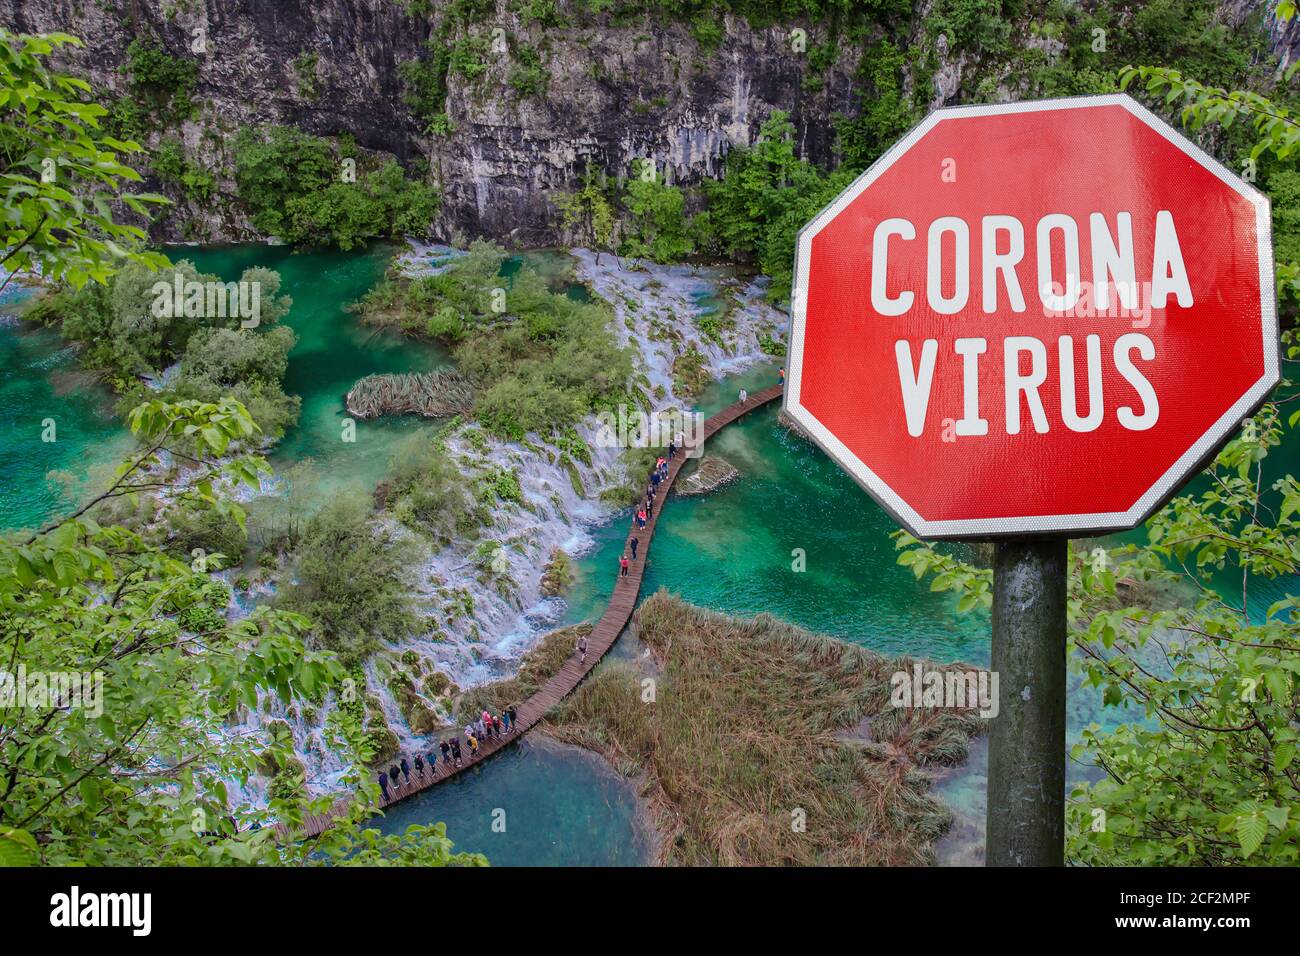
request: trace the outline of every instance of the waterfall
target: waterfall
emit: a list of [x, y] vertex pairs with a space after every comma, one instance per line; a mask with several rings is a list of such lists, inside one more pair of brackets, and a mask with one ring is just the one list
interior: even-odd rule
[[[428, 628], [391, 649], [397, 657], [410, 650], [462, 688], [514, 675], [521, 657], [564, 618], [565, 601], [541, 594], [541, 578], [554, 548], [578, 559], [594, 545], [591, 529], [613, 517], [615, 509], [599, 500], [600, 490], [623, 484], [622, 449], [597, 442], [600, 424], [593, 414], [575, 428], [590, 450], [590, 463], [573, 461], [584, 492], [578, 493], [551, 437], [531, 433], [518, 443], [479, 433], [471, 446], [464, 428], [446, 440], [447, 453], [468, 476], [506, 468], [517, 474], [523, 502], [496, 501], [492, 525], [476, 540], [435, 548], [422, 536], [385, 516], [395, 534], [417, 541], [425, 558], [410, 574], [417, 603], [429, 612]], [[762, 334], [784, 337], [787, 317], [763, 301], [763, 280], [739, 279], [722, 269], [621, 261], [614, 255], [574, 250], [578, 279], [614, 309], [613, 327], [620, 343], [638, 352], [634, 366], [648, 387], [651, 411], [690, 408], [690, 398], [676, 394], [672, 368], [675, 351], [694, 344], [711, 378], [726, 376], [767, 360], [759, 345]], [[319, 743], [319, 727], [332, 705], [326, 704], [311, 723], [275, 707], [250, 713], [239, 729], [252, 730], [271, 718], [287, 721], [312, 792], [336, 790], [342, 763]], [[413, 734], [372, 658], [366, 665], [370, 689], [405, 752], [428, 751], [435, 735], [454, 732], [446, 727], [424, 738]], [[444, 268], [457, 253], [447, 247], [414, 243], [397, 261], [415, 276]], [[492, 574], [484, 574], [475, 551], [483, 541], [498, 544]], [[723, 332], [712, 337], [701, 330], [699, 321], [726, 308]]]

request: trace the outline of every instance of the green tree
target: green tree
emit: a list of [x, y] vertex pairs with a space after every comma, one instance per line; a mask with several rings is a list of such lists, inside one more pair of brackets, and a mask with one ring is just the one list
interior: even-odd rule
[[[346, 250], [379, 236], [396, 237], [425, 234], [441, 203], [437, 188], [407, 178], [397, 161], [389, 159], [377, 164], [356, 155], [355, 147], [312, 136], [292, 127], [273, 126], [242, 130], [235, 139], [235, 180], [240, 198], [248, 205], [254, 227], [289, 241], [333, 245]], [[345, 160], [354, 164], [354, 176], [345, 176]]]
[[559, 193], [554, 200], [555, 206], [561, 212], [563, 229], [575, 231], [595, 251], [597, 265], [603, 251], [611, 251], [617, 224], [617, 217], [612, 204], [607, 197], [604, 174], [589, 166], [584, 173], [582, 189], [575, 193]]
[[763, 125], [753, 146], [729, 152], [723, 180], [704, 186], [709, 200], [709, 220], [720, 251], [756, 265], [772, 279], [767, 296], [778, 303], [789, 298], [792, 280], [794, 249], [798, 231], [851, 181], [853, 174], [846, 166], [828, 175], [794, 154], [794, 127], [785, 113], [776, 110]]
[[161, 256], [132, 248], [146, 236], [139, 227], [116, 222], [110, 205], [118, 202], [147, 220], [149, 205], [166, 201], [159, 195], [130, 192], [125, 186], [142, 178], [119, 158], [142, 151], [140, 145], [102, 134], [99, 121], [107, 111], [91, 99], [89, 85], [80, 79], [51, 70], [45, 61], [58, 49], [81, 46], [79, 39], [65, 34], [19, 35], [0, 28], [0, 188], [3, 192], [3, 229], [0, 233], [0, 270], [6, 270], [5, 285], [14, 274], [38, 272], [49, 280], [66, 281], [77, 289], [90, 280], [102, 283], [126, 260], [156, 266], [164, 261]]
[[[228, 590], [210, 576], [219, 562], [178, 562], [125, 528], [100, 525], [92, 515], [106, 501], [156, 492], [159, 457], [198, 443], [194, 480], [175, 495], [192, 506], [219, 509], [242, 520], [240, 508], [217, 497], [218, 483], [253, 486], [268, 469], [258, 457], [226, 455], [230, 444], [250, 439], [256, 427], [238, 402], [146, 402], [131, 413], [130, 424], [142, 445], [108, 488], [72, 515], [39, 531], [0, 541], [0, 649], [7, 674], [41, 675], [41, 686], [26, 680], [23, 698], [0, 707], [0, 861], [7, 864], [174, 865], [180, 864], [481, 863], [482, 857], [453, 854], [441, 827], [419, 828], [391, 838], [362, 827], [378, 796], [367, 774], [348, 773], [343, 784], [356, 793], [340, 810], [336, 826], [317, 842], [278, 840], [272, 822], [300, 827], [305, 812], [323, 813], [336, 797], [309, 798], [289, 787], [273, 787], [266, 807], [235, 798], [228, 784], [247, 785], [260, 771], [292, 761], [291, 738], [273, 734], [230, 734], [226, 724], [267, 697], [324, 706], [336, 701], [345, 673], [332, 656], [308, 650], [301, 641], [311, 622], [295, 614], [263, 609], [232, 625], [224, 620]], [[363, 759], [369, 752], [353, 707], [332, 708], [326, 736], [345, 753]], [[54, 674], [90, 674], [86, 692], [50, 679]]]
[[384, 643], [400, 640], [419, 630], [419, 622], [413, 608], [408, 570], [415, 562], [412, 544], [370, 520], [370, 502], [359, 498], [341, 498], [328, 503], [308, 520], [296, 553], [294, 580], [283, 587], [275, 604], [280, 608], [300, 613], [311, 620], [310, 634], [317, 645], [335, 652], [349, 665], [361, 661]]
[[691, 228], [685, 209], [685, 196], [681, 189], [661, 182], [656, 175], [640, 175], [648, 169], [653, 173], [653, 165], [647, 166], [645, 161], [640, 166], [637, 174], [627, 184], [623, 201], [627, 212], [627, 226], [620, 252], [626, 256], [651, 259], [656, 262], [667, 263], [678, 261], [694, 252], [695, 246]]

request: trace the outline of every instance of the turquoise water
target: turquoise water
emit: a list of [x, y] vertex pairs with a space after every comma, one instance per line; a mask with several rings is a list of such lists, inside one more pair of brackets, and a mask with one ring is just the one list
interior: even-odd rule
[[[0, 323], [0, 478], [0, 530], [39, 527], [56, 514], [69, 510], [83, 497], [92, 471], [102, 480], [111, 477], [96, 465], [108, 466], [129, 452], [131, 439], [113, 413], [113, 395], [79, 372], [75, 350], [65, 345], [56, 332]], [[1, 317], [23, 296], [11, 285], [0, 305]]]
[[[204, 248], [173, 247], [166, 250], [173, 260], [191, 259], [199, 270], [233, 281], [249, 266], [265, 266], [280, 272], [282, 293], [293, 297], [293, 307], [284, 321], [299, 337], [289, 357], [284, 390], [302, 397], [301, 417], [275, 448], [269, 460], [277, 472], [309, 460], [296, 474], [312, 500], [323, 502], [344, 491], [370, 492], [387, 473], [390, 457], [401, 440], [414, 431], [433, 431], [434, 423], [411, 417], [355, 422], [355, 441], [344, 440], [345, 394], [358, 379], [370, 373], [424, 371], [447, 366], [451, 361], [441, 348], [364, 328], [345, 308], [378, 282], [391, 258], [392, 248], [376, 246], [362, 253], [313, 252], [295, 254], [285, 247], [242, 245]], [[62, 345], [54, 332], [0, 327], [0, 366], [6, 373], [0, 388], [0, 459], [5, 479], [0, 494], [0, 527], [19, 527], [41, 523], [74, 505], [85, 489], [87, 474], [104, 475], [132, 447], [128, 433], [111, 414], [112, 395], [75, 376], [75, 350]], [[59, 440], [52, 445], [39, 442], [43, 419], [55, 418]], [[66, 485], [45, 480], [47, 471], [66, 468], [75, 472], [76, 480]]]
[[590, 289], [575, 280], [573, 258], [563, 249], [539, 249], [506, 257], [499, 274], [511, 281], [525, 264], [547, 281], [551, 291], [563, 293], [576, 302], [591, 302]]
[[[289, 358], [285, 390], [303, 397], [301, 418], [271, 454], [271, 464], [281, 473], [296, 463], [294, 477], [318, 503], [344, 491], [369, 491], [386, 476], [393, 447], [410, 433], [437, 427], [413, 417], [356, 423], [356, 442], [343, 442], [344, 395], [356, 380], [370, 373], [430, 370], [448, 365], [446, 353], [436, 347], [365, 330], [346, 309], [382, 276], [391, 252], [379, 247], [361, 254], [293, 253], [284, 248], [255, 245], [167, 250], [173, 259], [190, 258], [200, 270], [234, 281], [245, 268], [258, 265], [276, 269], [295, 304], [285, 321], [300, 337]], [[648, 861], [652, 840], [639, 826], [633, 790], [600, 758], [584, 751], [538, 741], [515, 747], [471, 774], [397, 808], [381, 826], [403, 828], [411, 822], [447, 821], [450, 836], [460, 848], [485, 852], [495, 865], [635, 865]], [[130, 450], [130, 435], [112, 415], [112, 395], [73, 376], [76, 355], [51, 331], [0, 327], [0, 475], [0, 527], [36, 525], [75, 505], [91, 476], [111, 467]], [[566, 274], [553, 254], [536, 265], [559, 284]], [[56, 419], [56, 443], [39, 442], [43, 418]], [[492, 832], [491, 808], [507, 810], [506, 833]], [[67, 486], [45, 479], [50, 469], [67, 469], [76, 479]], [[569, 294], [580, 301], [586, 289], [569, 284]]]
[[[694, 497], [670, 496], [662, 512], [650, 553], [642, 595], [664, 588], [695, 604], [745, 616], [766, 611], [814, 632], [833, 635], [890, 655], [912, 654], [944, 661], [961, 660], [986, 665], [989, 658], [987, 613], [956, 614], [956, 596], [931, 592], [911, 571], [896, 564], [891, 519], [822, 452], [778, 426], [776, 403], [732, 424], [709, 441], [705, 454], [722, 456], [740, 470], [742, 478], [710, 494]], [[624, 514], [593, 534], [598, 545], [579, 562], [580, 578], [570, 598], [569, 619], [574, 622], [595, 616], [609, 598], [630, 517]], [[765, 366], [713, 385], [697, 404], [706, 416], [735, 401], [742, 386], [752, 392], [776, 382], [776, 366]], [[806, 570], [794, 570], [801, 549]]]
[[303, 398], [300, 419], [276, 447], [269, 461], [278, 472], [309, 458], [313, 464], [299, 475], [314, 501], [324, 502], [341, 492], [369, 492], [387, 475], [390, 457], [401, 440], [415, 431], [433, 432], [435, 423], [411, 417], [355, 422], [355, 441], [345, 441], [345, 394], [359, 378], [376, 373], [428, 371], [448, 366], [451, 361], [442, 348], [363, 327], [347, 309], [382, 277], [394, 250], [379, 244], [361, 253], [317, 251], [296, 254], [286, 247], [245, 245], [168, 251], [173, 259], [190, 258], [201, 272], [213, 273], [230, 282], [249, 266], [265, 266], [281, 273], [281, 293], [293, 297], [293, 307], [283, 323], [293, 328], [299, 338], [289, 357], [284, 389]]
[[648, 863], [653, 853], [653, 836], [639, 823], [637, 799], [629, 785], [601, 757], [576, 747], [560, 745], [537, 733], [468, 772], [389, 809], [377, 826], [385, 833], [399, 833], [411, 824], [444, 821], [457, 850], [484, 853], [494, 866], [631, 866]]

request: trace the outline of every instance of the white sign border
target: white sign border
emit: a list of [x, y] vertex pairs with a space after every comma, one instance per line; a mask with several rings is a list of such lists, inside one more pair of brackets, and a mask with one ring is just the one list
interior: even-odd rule
[[[783, 405], [785, 413], [907, 530], [920, 539], [982, 539], [1072, 532], [1077, 536], [1125, 530], [1142, 522], [1172, 497], [1186, 479], [1211, 458], [1244, 418], [1255, 412], [1280, 380], [1270, 209], [1269, 198], [1245, 182], [1128, 95], [1123, 93], [977, 106], [961, 106], [935, 110], [875, 162], [798, 233], [791, 304], [791, 324], [787, 381]], [[813, 239], [829, 222], [940, 122], [969, 117], [1120, 105], [1254, 205], [1258, 237], [1264, 373], [1127, 511], [1118, 512], [927, 521], [799, 403], [807, 303], [806, 277], [809, 273]]]

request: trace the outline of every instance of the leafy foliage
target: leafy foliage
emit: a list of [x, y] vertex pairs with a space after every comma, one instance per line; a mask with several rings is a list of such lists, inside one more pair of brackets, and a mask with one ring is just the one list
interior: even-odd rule
[[478, 506], [470, 493], [468, 481], [450, 459], [442, 442], [431, 442], [418, 433], [405, 441], [393, 456], [386, 497], [386, 507], [403, 525], [425, 532], [438, 544], [446, 544], [456, 539], [469, 537], [488, 521], [490, 512]]
[[416, 60], [406, 61], [399, 65], [398, 72], [404, 86], [403, 100], [417, 118], [421, 119], [427, 128], [438, 121], [439, 116], [445, 117], [445, 103], [447, 95], [446, 79], [451, 53], [445, 44], [431, 41], [426, 44], [427, 56]]
[[695, 252], [695, 240], [685, 209], [685, 196], [681, 189], [660, 181], [658, 177], [646, 178], [638, 174], [628, 181], [623, 200], [627, 213], [627, 220], [620, 251], [624, 255], [665, 263], [679, 260]]
[[553, 203], [562, 215], [562, 227], [567, 231], [573, 231], [596, 252], [598, 262], [601, 252], [612, 248], [617, 222], [616, 213], [608, 195], [608, 186], [602, 173], [590, 166], [585, 170], [582, 189], [575, 193], [558, 193], [553, 198]]
[[626, 399], [632, 368], [630, 352], [619, 347], [609, 328], [610, 314], [604, 303], [581, 303], [549, 289], [545, 280], [525, 264], [507, 279], [501, 273], [505, 252], [490, 242], [478, 241], [442, 273], [375, 290], [359, 304], [366, 321], [396, 326], [409, 334], [440, 338], [453, 346], [459, 369], [475, 386], [474, 415], [484, 427], [500, 437], [521, 441], [530, 432], [548, 434], [573, 424], [590, 412]]
[[297, 340], [291, 329], [276, 324], [289, 310], [293, 300], [279, 294], [280, 274], [260, 266], [245, 270], [239, 281], [247, 289], [258, 288], [258, 327], [243, 329], [241, 316], [207, 314], [206, 297], [202, 315], [190, 316], [177, 307], [170, 311], [156, 309], [159, 283], [171, 289], [180, 283], [219, 284], [218, 276], [199, 273], [187, 259], [164, 271], [152, 272], [142, 265], [132, 262], [113, 277], [107, 286], [89, 285], [78, 290], [62, 289], [44, 297], [28, 312], [28, 318], [58, 325], [64, 338], [83, 345], [82, 361], [90, 367], [104, 370], [124, 395], [123, 405], [130, 409], [147, 391], [139, 376], [152, 376], [176, 362], [181, 366], [162, 392], [163, 397], [211, 402], [229, 394], [247, 406], [264, 432], [276, 438], [297, 419], [300, 401], [284, 393], [282, 386], [289, 352]]
[[[310, 135], [292, 127], [274, 126], [241, 130], [235, 141], [235, 179], [240, 198], [250, 207], [253, 225], [263, 232], [276, 235], [289, 242], [318, 243], [349, 250], [371, 238], [425, 234], [439, 207], [439, 194], [433, 186], [407, 179], [400, 165], [391, 158], [375, 165], [362, 157], [345, 155], [327, 140]], [[349, 180], [345, 160], [355, 162], [355, 182]]]
[[100, 121], [107, 111], [90, 99], [90, 85], [75, 77], [52, 71], [45, 62], [56, 50], [81, 47], [81, 41], [67, 34], [19, 35], [0, 28], [0, 188], [3, 192], [3, 230], [0, 234], [0, 268], [12, 274], [35, 273], [81, 288], [89, 279], [102, 284], [120, 264], [129, 261], [158, 266], [161, 256], [133, 249], [146, 236], [140, 228], [115, 221], [110, 205], [119, 202], [146, 219], [149, 205], [166, 201], [160, 196], [128, 191], [125, 186], [142, 178], [121, 159], [141, 151], [140, 145], [102, 134]]
[[309, 519], [296, 552], [295, 575], [277, 594], [276, 607], [303, 615], [312, 621], [309, 633], [318, 645], [336, 653], [345, 664], [358, 663], [385, 643], [404, 639], [420, 628], [413, 606], [407, 569], [414, 563], [411, 543], [396, 536], [390, 528], [371, 522], [369, 505], [364, 499], [347, 497], [331, 501]]
[[215, 190], [215, 179], [212, 173], [198, 164], [190, 161], [184, 153], [184, 148], [179, 139], [172, 137], [162, 140], [152, 153], [151, 166], [160, 180], [180, 187], [185, 196], [196, 201], [205, 202], [211, 198]]
[[122, 70], [128, 75], [129, 94], [152, 126], [173, 125], [193, 117], [198, 110], [193, 98], [198, 80], [198, 64], [193, 60], [172, 55], [160, 46], [142, 39], [134, 39], [127, 48], [127, 61]]
[[[369, 778], [349, 770], [345, 783], [360, 788], [329, 834], [313, 844], [277, 841], [269, 823], [301, 824], [304, 812], [322, 813], [334, 800], [274, 787], [266, 807], [235, 798], [229, 782], [246, 787], [268, 763], [285, 766], [292, 760], [292, 737], [224, 733], [225, 723], [269, 695], [287, 703], [330, 700], [346, 673], [331, 657], [305, 649], [300, 638], [310, 623], [298, 615], [264, 609], [233, 625], [224, 620], [226, 588], [213, 588], [210, 573], [169, 557], [124, 528], [100, 525], [89, 513], [105, 500], [147, 492], [152, 468], [178, 441], [195, 442], [209, 477], [191, 486], [187, 499], [197, 507], [222, 507], [214, 494], [215, 480], [253, 484], [267, 468], [258, 458], [222, 459], [230, 444], [248, 439], [256, 427], [238, 402], [216, 404], [150, 402], [129, 416], [143, 450], [123, 465], [114, 483], [79, 512], [30, 536], [0, 541], [0, 645], [10, 672], [22, 666], [28, 674], [86, 674], [99, 690], [73, 696], [64, 686], [53, 700], [0, 709], [0, 859], [10, 865], [344, 864], [369, 862], [482, 863], [482, 857], [455, 855], [440, 826], [389, 838], [361, 826], [378, 796]], [[328, 736], [344, 755], [365, 753], [360, 728], [341, 707], [332, 711]]]
[[710, 222], [718, 249], [754, 263], [773, 279], [767, 294], [776, 302], [789, 297], [793, 274], [794, 246], [798, 231], [821, 208], [845, 187], [852, 178], [847, 169], [824, 175], [814, 165], [796, 157], [794, 149], [794, 128], [785, 113], [776, 110], [763, 125], [754, 146], [729, 152], [723, 180], [706, 185]]

